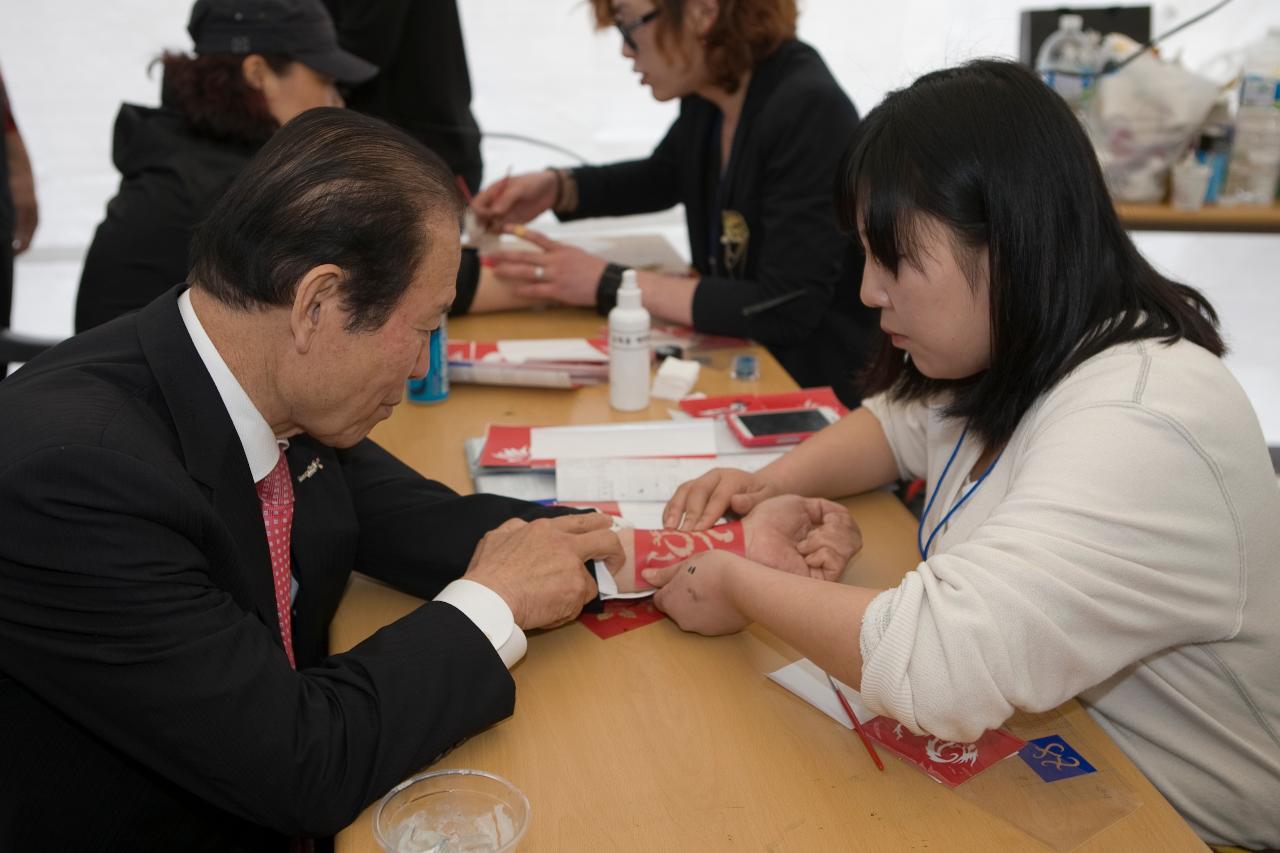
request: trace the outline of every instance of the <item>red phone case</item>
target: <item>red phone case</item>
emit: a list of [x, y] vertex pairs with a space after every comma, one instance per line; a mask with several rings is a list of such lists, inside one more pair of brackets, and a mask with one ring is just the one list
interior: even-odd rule
[[[725, 420], [730, 429], [741, 444], [746, 447], [763, 447], [778, 446], [798, 443], [814, 434], [817, 430], [793, 433], [783, 433], [757, 436], [742, 429], [736, 419], [732, 416], [726, 416]], [[772, 414], [781, 412], [769, 412]]]

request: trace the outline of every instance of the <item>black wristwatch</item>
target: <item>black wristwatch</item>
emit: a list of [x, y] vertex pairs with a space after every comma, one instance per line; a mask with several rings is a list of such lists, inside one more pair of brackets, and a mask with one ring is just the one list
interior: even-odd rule
[[606, 265], [598, 281], [596, 295], [596, 309], [598, 314], [605, 317], [615, 307], [617, 299], [617, 292], [621, 284], [622, 276], [627, 267], [611, 262]]

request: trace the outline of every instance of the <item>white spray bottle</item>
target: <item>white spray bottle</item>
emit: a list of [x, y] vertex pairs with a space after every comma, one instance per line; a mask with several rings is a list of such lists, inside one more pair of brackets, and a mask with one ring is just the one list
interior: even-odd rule
[[618, 411], [638, 411], [648, 407], [650, 391], [650, 315], [642, 304], [635, 270], [629, 269], [623, 272], [615, 306], [608, 314], [610, 405]]

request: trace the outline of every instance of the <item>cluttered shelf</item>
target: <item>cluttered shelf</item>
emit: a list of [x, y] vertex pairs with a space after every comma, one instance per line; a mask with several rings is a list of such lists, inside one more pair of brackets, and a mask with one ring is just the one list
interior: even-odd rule
[[1116, 207], [1121, 220], [1127, 228], [1135, 230], [1197, 231], [1228, 232], [1280, 233], [1280, 204], [1274, 204], [1270, 207], [1260, 206], [1205, 206], [1197, 210], [1181, 210], [1167, 204], [1118, 203]]

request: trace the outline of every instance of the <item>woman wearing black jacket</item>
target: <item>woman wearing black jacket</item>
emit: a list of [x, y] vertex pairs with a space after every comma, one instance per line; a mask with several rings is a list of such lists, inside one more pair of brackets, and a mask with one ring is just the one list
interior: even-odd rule
[[112, 200], [88, 250], [77, 295], [75, 329], [80, 332], [137, 309], [187, 277], [188, 247], [195, 228], [261, 145], [283, 124], [311, 107], [343, 105], [334, 83], [358, 83], [375, 75], [377, 67], [339, 48], [331, 19], [319, 0], [266, 0], [255, 5], [256, 14], [249, 17], [235, 0], [196, 0], [187, 29], [194, 42], [195, 56], [166, 52], [159, 61], [164, 69], [160, 109], [123, 104], [114, 129], [113, 159], [122, 176], [120, 190]]
[[[624, 35], [623, 51], [658, 100], [681, 98], [680, 115], [651, 156], [643, 160], [522, 175], [494, 184], [475, 198], [476, 213], [493, 223], [523, 223], [551, 208], [561, 220], [652, 212], [684, 203], [694, 268], [686, 278], [642, 271], [638, 276], [646, 307], [655, 315], [711, 333], [746, 336], [765, 344], [800, 385], [832, 384], [847, 403], [858, 399], [850, 376], [862, 365], [875, 327], [874, 315], [857, 299], [862, 259], [855, 244], [839, 232], [833, 204], [836, 165], [858, 121], [857, 111], [814, 49], [794, 39], [796, 10], [791, 0], [744, 0], [725, 12], [712, 0], [592, 0], [599, 24], [613, 23]], [[612, 306], [621, 271], [580, 250], [530, 234], [546, 252], [496, 252], [495, 271], [513, 300], [530, 299], [596, 306], [603, 314]]]

